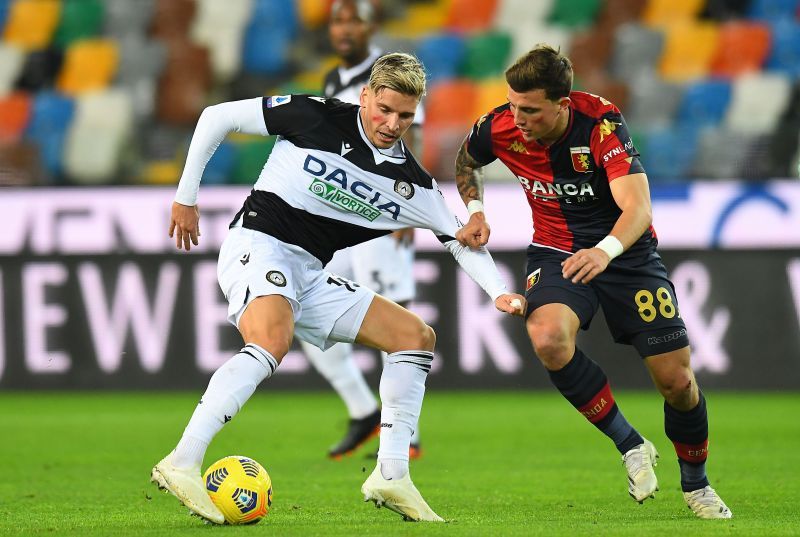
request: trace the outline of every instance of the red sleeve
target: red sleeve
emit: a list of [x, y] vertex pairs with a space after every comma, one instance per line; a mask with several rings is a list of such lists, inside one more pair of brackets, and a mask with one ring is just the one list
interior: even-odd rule
[[592, 132], [590, 143], [592, 155], [596, 155], [596, 165], [605, 169], [609, 182], [619, 177], [636, 173], [644, 173], [644, 169], [639, 159], [639, 153], [634, 146], [625, 121], [618, 109], [614, 108], [599, 119]]
[[483, 165], [489, 164], [498, 158], [493, 154], [491, 129], [494, 115], [494, 111], [482, 116], [475, 122], [470, 133], [467, 138], [467, 152], [474, 160]]

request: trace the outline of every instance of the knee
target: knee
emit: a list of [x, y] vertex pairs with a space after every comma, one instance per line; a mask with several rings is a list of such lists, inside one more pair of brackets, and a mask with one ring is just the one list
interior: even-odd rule
[[398, 329], [389, 347], [383, 350], [389, 353], [411, 350], [415, 350], [434, 351], [436, 340], [436, 335], [432, 327], [428, 325], [420, 318], [416, 317], [414, 322], [405, 324], [402, 329]]
[[436, 334], [432, 327], [421, 321], [415, 337], [415, 349], [429, 351], [434, 351], [436, 340]]
[[528, 331], [535, 353], [546, 368], [552, 370], [556, 370], [560, 369], [569, 362], [575, 351], [574, 341], [569, 335], [566, 330], [555, 324], [540, 324], [529, 324]]
[[252, 329], [242, 334], [246, 343], [253, 343], [260, 346], [267, 351], [280, 363], [283, 358], [288, 352], [292, 342], [292, 331], [284, 329], [280, 327], [261, 327], [257, 329]]
[[687, 368], [680, 368], [661, 376], [658, 380], [658, 387], [664, 398], [671, 406], [680, 409], [689, 409], [696, 403], [697, 395], [697, 388], [694, 376], [691, 370]]

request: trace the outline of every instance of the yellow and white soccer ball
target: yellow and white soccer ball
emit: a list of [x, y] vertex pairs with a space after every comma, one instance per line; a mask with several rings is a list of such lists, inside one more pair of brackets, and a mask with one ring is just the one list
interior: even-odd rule
[[217, 461], [208, 468], [203, 477], [206, 489], [212, 501], [223, 514], [227, 524], [250, 524], [258, 522], [268, 514], [272, 501], [272, 489], [271, 478], [263, 467], [256, 461], [250, 458], [242, 456], [228, 456]]

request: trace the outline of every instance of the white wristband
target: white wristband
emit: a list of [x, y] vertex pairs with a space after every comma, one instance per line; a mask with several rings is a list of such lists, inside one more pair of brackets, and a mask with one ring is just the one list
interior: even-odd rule
[[598, 243], [595, 247], [601, 249], [608, 255], [611, 260], [623, 253], [624, 249], [623, 245], [617, 238], [612, 235], [608, 235]]
[[484, 207], [482, 201], [478, 200], [471, 200], [467, 205], [468, 212], [470, 216], [477, 212], [484, 212]]

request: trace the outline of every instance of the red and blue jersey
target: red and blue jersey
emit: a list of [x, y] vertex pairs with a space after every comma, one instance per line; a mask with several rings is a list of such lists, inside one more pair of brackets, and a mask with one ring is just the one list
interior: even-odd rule
[[[515, 123], [508, 103], [494, 109], [480, 118], [474, 125], [467, 141], [467, 151], [474, 160], [485, 165], [499, 158], [517, 177], [525, 192], [532, 212], [533, 226], [533, 244], [570, 252], [593, 247], [611, 231], [621, 213], [611, 194], [609, 183], [622, 176], [644, 172], [623, 117], [616, 106], [599, 96], [577, 91], [570, 94], [570, 118], [566, 130], [559, 140], [547, 147], [536, 141], [526, 141]], [[653, 251], [658, 241], [652, 225], [629, 250], [631, 254]]]

